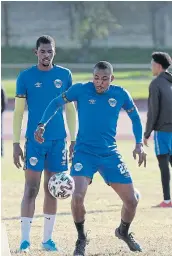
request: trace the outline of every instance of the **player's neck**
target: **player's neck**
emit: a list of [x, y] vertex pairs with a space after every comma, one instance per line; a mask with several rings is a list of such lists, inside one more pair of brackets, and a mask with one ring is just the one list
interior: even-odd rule
[[163, 69], [161, 70], [160, 71], [157, 75], [158, 76], [163, 73], [168, 71]]
[[38, 69], [42, 71], [48, 71], [52, 69], [53, 68], [53, 64], [52, 64], [49, 66], [43, 66], [42, 64], [38, 63], [37, 66]]

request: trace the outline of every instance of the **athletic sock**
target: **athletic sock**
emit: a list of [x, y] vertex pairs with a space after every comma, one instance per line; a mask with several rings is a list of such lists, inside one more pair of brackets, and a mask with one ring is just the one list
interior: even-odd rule
[[56, 215], [54, 215], [44, 214], [44, 230], [43, 243], [45, 243], [50, 239], [52, 238], [52, 235], [55, 221]]
[[84, 224], [85, 220], [79, 223], [74, 222], [76, 223], [75, 224], [78, 234], [78, 239], [86, 239], [86, 235], [84, 229]]
[[25, 217], [21, 217], [21, 243], [25, 241], [28, 241], [30, 244], [30, 231], [32, 222], [32, 218]]
[[126, 236], [128, 233], [129, 228], [131, 223], [124, 222], [121, 218], [121, 223], [119, 227], [119, 230], [120, 234]]

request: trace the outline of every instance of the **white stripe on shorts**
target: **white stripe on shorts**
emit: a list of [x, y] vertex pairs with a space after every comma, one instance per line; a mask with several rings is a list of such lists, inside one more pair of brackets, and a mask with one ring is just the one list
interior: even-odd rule
[[161, 154], [160, 153], [160, 149], [158, 139], [158, 133], [159, 132], [155, 131], [155, 144], [157, 151], [157, 155]]

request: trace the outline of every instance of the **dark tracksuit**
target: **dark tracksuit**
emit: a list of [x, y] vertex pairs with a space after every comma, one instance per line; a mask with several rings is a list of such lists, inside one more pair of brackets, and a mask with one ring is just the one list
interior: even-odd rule
[[151, 82], [149, 89], [148, 110], [146, 127], [144, 137], [148, 139], [152, 131], [154, 131], [155, 150], [159, 164], [160, 169], [164, 195], [164, 200], [170, 200], [170, 176], [169, 161], [172, 167], [172, 74], [168, 72], [163, 72]]

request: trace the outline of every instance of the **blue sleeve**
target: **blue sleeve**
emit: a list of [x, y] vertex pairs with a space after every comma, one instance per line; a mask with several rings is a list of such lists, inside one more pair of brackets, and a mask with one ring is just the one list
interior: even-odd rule
[[81, 93], [82, 89], [82, 84], [80, 83], [76, 83], [78, 84], [75, 84], [69, 88], [69, 90], [64, 93], [66, 98], [68, 102], [75, 101], [77, 101]]
[[39, 124], [42, 124], [47, 125], [48, 123], [54, 116], [57, 112], [59, 108], [60, 107], [67, 103], [72, 101], [76, 101], [78, 97], [79, 90], [78, 89], [80, 88], [80, 84], [75, 84], [77, 85], [74, 85], [67, 91], [62, 94], [58, 97], [51, 101], [47, 108], [46, 109], [43, 115], [41, 120], [40, 120]]
[[63, 94], [59, 96], [51, 101], [45, 110], [41, 119], [39, 123], [40, 124], [42, 124], [47, 125], [49, 121], [53, 118], [56, 113], [57, 113], [58, 109], [66, 103], [67, 103], [64, 98]]
[[25, 98], [26, 98], [27, 91], [26, 89], [26, 85], [24, 80], [24, 76], [22, 72], [21, 75], [20, 73], [17, 79], [16, 86], [16, 97]]
[[126, 91], [124, 91], [125, 95], [124, 96], [124, 103], [123, 108], [127, 113], [132, 122], [132, 126], [134, 135], [135, 137], [136, 143], [142, 143], [143, 141], [143, 129], [140, 116], [137, 108], [133, 101], [133, 100], [130, 94]]

